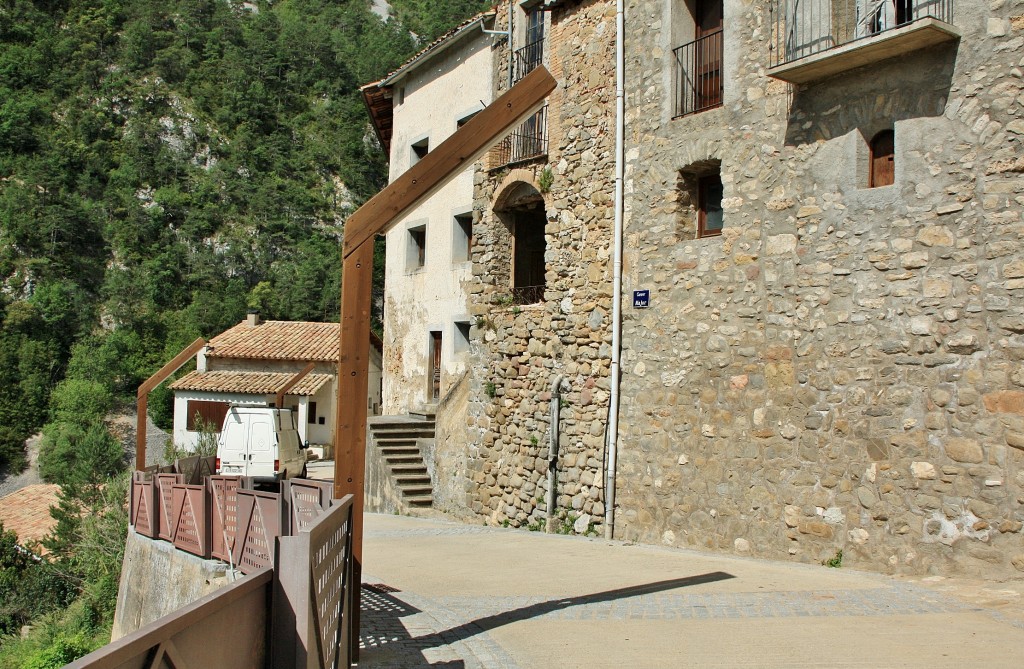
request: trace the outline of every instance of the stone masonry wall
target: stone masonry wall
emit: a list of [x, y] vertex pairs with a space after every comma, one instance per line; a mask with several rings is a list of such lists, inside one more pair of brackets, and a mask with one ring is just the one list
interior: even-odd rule
[[[955, 22], [962, 39], [799, 88], [768, 78], [769, 3], [725, 0], [725, 96], [723, 108], [670, 120], [672, 45], [660, 27], [671, 25], [663, 0], [634, 0], [627, 11], [627, 197], [624, 296], [634, 289], [651, 289], [651, 308], [641, 311], [624, 304], [622, 407], [615, 535], [619, 538], [819, 563], [843, 550], [844, 564], [898, 572], [941, 573], [1024, 570], [1024, 248], [1024, 1], [955, 2]], [[680, 194], [680, 169], [720, 161], [724, 190], [725, 227], [722, 236], [696, 240], [686, 194]], [[886, 126], [895, 129], [896, 183], [883, 188], [866, 188], [867, 139]]]
[[[602, 468], [609, 390], [611, 286], [610, 240], [613, 214], [612, 206], [614, 78], [614, 12], [609, 2], [591, 0], [552, 12], [545, 48], [545, 64], [560, 84], [550, 97], [548, 110], [549, 150], [546, 160], [497, 168], [477, 175], [474, 207], [481, 215], [475, 230], [474, 281], [469, 287], [471, 312], [475, 319], [468, 397], [469, 471], [468, 499], [473, 512], [493, 523], [539, 528], [544, 515], [548, 464], [549, 394], [556, 375], [564, 376], [556, 506], [562, 518], [574, 519], [578, 531], [591, 531], [604, 520]], [[546, 221], [546, 290], [542, 303], [518, 306], [510, 303], [511, 235], [492, 209], [497, 198], [523, 182], [543, 193]], [[495, 79], [500, 91], [507, 87], [507, 43], [495, 52]], [[506, 7], [499, 4], [496, 25], [507, 25]], [[550, 189], [541, 188], [545, 169], [550, 170]]]

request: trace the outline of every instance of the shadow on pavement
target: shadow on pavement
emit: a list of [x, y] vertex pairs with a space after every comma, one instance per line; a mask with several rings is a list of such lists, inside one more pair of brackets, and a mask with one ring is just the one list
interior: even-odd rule
[[[423, 649], [439, 647], [462, 641], [502, 626], [538, 617], [577, 606], [583, 606], [656, 593], [735, 578], [732, 574], [720, 571], [620, 588], [596, 593], [549, 600], [469, 621], [452, 628], [415, 637], [410, 636], [399, 619], [421, 612], [393, 594], [399, 591], [382, 584], [364, 584], [362, 590], [363, 629], [360, 636], [361, 646], [368, 651], [364, 666], [413, 667], [441, 667], [456, 669], [464, 667], [465, 662], [457, 661], [430, 664], [422, 653]], [[390, 658], [391, 652], [377, 653], [377, 649], [385, 651], [402, 649], [401, 657]], [[411, 663], [414, 654], [418, 656], [419, 664]]]

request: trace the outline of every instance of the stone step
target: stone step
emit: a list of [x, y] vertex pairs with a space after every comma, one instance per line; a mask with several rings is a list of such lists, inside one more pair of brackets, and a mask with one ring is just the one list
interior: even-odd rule
[[390, 466], [391, 471], [396, 474], [414, 474], [427, 475], [428, 473], [427, 467], [421, 462], [414, 464], [395, 464]]
[[397, 465], [413, 465], [422, 466], [422, 459], [418, 456], [392, 456], [385, 458], [385, 463], [390, 467]]
[[414, 497], [405, 497], [403, 501], [411, 507], [431, 507], [433, 503], [433, 499], [432, 496], [418, 496]]
[[430, 480], [430, 476], [422, 474], [403, 474], [395, 473], [394, 476], [395, 483], [397, 483], [399, 487], [404, 486], [431, 486]]
[[396, 487], [402, 492], [403, 497], [412, 496], [432, 496], [432, 487], [429, 483], [425, 485], [419, 484], [400, 484]]
[[394, 440], [405, 440], [428, 439], [434, 439], [434, 431], [412, 431], [408, 430], [406, 431], [383, 432], [381, 433], [376, 432], [371, 435], [374, 441], [379, 442]]
[[393, 446], [415, 445], [419, 438], [415, 437], [402, 437], [398, 438], [375, 438], [374, 441], [378, 447]]
[[397, 430], [428, 430], [433, 431], [436, 426], [435, 421], [419, 420], [407, 420], [403, 421], [376, 421], [369, 424], [370, 430], [374, 432], [381, 432]]

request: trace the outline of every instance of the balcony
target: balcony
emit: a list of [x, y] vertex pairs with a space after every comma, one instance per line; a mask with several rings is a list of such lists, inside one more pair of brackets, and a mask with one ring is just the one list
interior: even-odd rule
[[492, 169], [546, 157], [548, 152], [548, 140], [546, 116], [548, 111], [546, 105], [528, 119], [492, 149], [490, 159]]
[[723, 31], [719, 29], [673, 50], [676, 65], [675, 70], [675, 94], [674, 117], [680, 117], [718, 107], [722, 105], [723, 83], [722, 73], [723, 53]]
[[524, 77], [543, 63], [543, 55], [544, 39], [539, 39], [513, 52], [512, 57], [512, 83], [514, 84]]
[[768, 75], [795, 84], [806, 84], [829, 76], [959, 38], [959, 32], [953, 25], [953, 0], [771, 0], [770, 5], [772, 31]]

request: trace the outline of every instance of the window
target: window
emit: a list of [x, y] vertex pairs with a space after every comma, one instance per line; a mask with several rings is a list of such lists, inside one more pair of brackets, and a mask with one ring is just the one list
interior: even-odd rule
[[307, 423], [310, 424], [316, 424], [317, 416], [317, 403], [312, 401], [308, 402]]
[[456, 123], [457, 129], [462, 127], [478, 114], [480, 110], [478, 110], [467, 114], [457, 120]]
[[424, 138], [414, 142], [411, 146], [411, 156], [410, 167], [414, 165], [427, 155], [429, 151], [429, 138]]
[[694, 163], [680, 170], [679, 175], [678, 187], [673, 203], [677, 211], [677, 234], [679, 238], [688, 239], [711, 237], [720, 235], [724, 224], [724, 218], [722, 206], [723, 190], [720, 161], [715, 158]]
[[472, 260], [473, 233], [473, 216], [472, 212], [453, 215], [453, 236], [452, 261], [456, 263]]
[[895, 180], [894, 132], [891, 128], [877, 133], [869, 144], [869, 188], [881, 187], [894, 184]]
[[675, 57], [675, 91], [674, 116], [682, 116], [722, 106], [723, 80], [722, 73], [723, 53], [723, 0], [696, 0], [685, 4], [686, 10], [677, 12], [673, 17], [673, 53]]
[[220, 432], [229, 408], [228, 402], [212, 401], [188, 400], [187, 405], [186, 431], [200, 431], [200, 424], [212, 427], [215, 432]]
[[412, 271], [425, 267], [426, 231], [426, 224], [421, 224], [408, 228], [408, 240], [406, 258], [406, 264], [407, 270]]
[[455, 353], [462, 353], [470, 350], [470, 337], [471, 323], [468, 321], [455, 321], [455, 332], [454, 349]]
[[435, 401], [439, 400], [441, 383], [442, 338], [442, 333], [438, 331], [430, 331], [430, 348], [428, 352], [429, 360], [428, 385], [428, 395], [429, 401]]
[[720, 175], [717, 173], [700, 177], [698, 181], [698, 237], [721, 235], [723, 224], [723, 212], [722, 208], [723, 186]]

